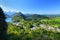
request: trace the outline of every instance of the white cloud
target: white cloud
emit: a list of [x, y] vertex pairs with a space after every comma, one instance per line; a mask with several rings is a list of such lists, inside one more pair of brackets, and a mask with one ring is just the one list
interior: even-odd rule
[[0, 6], [4, 11], [5, 12], [20, 12], [18, 10], [6, 7], [4, 5], [0, 5]]

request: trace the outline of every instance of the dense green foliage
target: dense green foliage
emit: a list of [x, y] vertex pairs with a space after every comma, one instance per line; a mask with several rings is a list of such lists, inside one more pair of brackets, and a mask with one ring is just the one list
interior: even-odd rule
[[[8, 40], [6, 39], [11, 40], [60, 40], [60, 17], [58, 16], [49, 16], [36, 14], [30, 15], [27, 16], [23, 14], [20, 12], [16, 13], [13, 15], [12, 15], [11, 19], [12, 17], [12, 21], [11, 22], [7, 22], [6, 24], [5, 20], [6, 18], [1, 8], [0, 10], [0, 22], [1, 20], [0, 25], [0, 40]], [[8, 24], [8, 28], [7, 26]], [[7, 36], [8, 36], [8, 37], [7, 38]]]
[[[59, 27], [60, 25], [59, 24], [60, 24], [60, 17], [56, 17], [54, 18], [52, 17], [54, 19], [51, 19], [49, 17], [46, 16], [38, 15], [37, 14], [31, 15], [27, 17], [24, 15], [20, 13], [16, 13], [15, 15], [13, 15], [12, 19], [14, 20], [12, 22], [8, 22], [8, 24], [9, 26], [8, 26], [8, 30], [7, 30], [8, 38], [9, 40], [60, 40], [60, 32], [57, 32], [56, 30], [48, 30], [47, 28], [49, 28], [47, 26], [53, 26], [54, 28], [56, 28], [56, 26]], [[46, 29], [44, 29], [40, 26], [40, 24], [43, 24], [46, 25]], [[44, 26], [45, 27], [45, 26]], [[46, 30], [47, 29], [47, 30]]]

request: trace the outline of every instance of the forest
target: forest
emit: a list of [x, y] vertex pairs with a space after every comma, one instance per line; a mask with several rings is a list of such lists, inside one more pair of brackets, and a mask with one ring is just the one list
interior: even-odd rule
[[50, 15], [50, 16], [35, 14], [27, 15], [22, 14], [24, 13], [19, 12], [15, 13], [15, 14], [11, 16], [12, 20], [11, 22], [8, 22], [8, 26], [9, 24], [7, 32], [9, 39], [10, 40], [60, 40], [60, 16], [56, 15], [58, 16], [52, 15], [54, 16]]
[[[24, 14], [21, 12], [17, 12], [12, 15], [11, 16], [12, 21], [11, 22], [7, 22], [8, 28], [7, 26], [7, 30], [8, 40], [60, 40], [60, 16], [56, 15], [47, 15], [33, 14], [29, 14], [31, 15]], [[7, 16], [7, 15], [6, 14], [6, 16]]]

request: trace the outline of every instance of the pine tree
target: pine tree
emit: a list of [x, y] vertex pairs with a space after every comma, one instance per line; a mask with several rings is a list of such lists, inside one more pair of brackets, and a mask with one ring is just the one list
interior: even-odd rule
[[7, 24], [5, 20], [6, 18], [2, 9], [0, 7], [0, 40], [7, 40]]

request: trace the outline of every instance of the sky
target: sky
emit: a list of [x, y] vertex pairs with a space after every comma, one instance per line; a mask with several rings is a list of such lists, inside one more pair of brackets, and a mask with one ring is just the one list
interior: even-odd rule
[[23, 13], [29, 13], [34, 14], [32, 13], [41, 14], [60, 14], [60, 0], [0, 0], [0, 5], [4, 11], [5, 12], [18, 12], [19, 11]]

